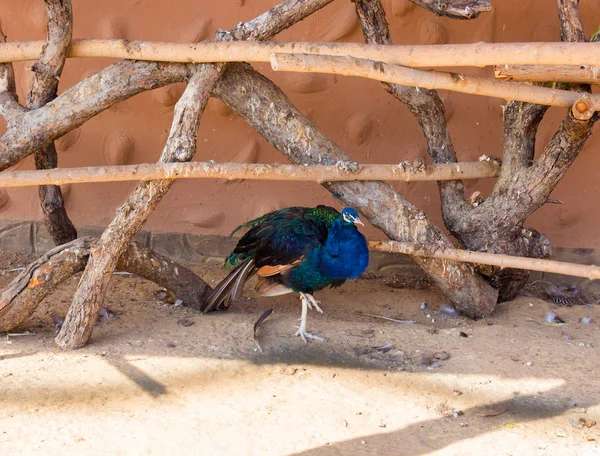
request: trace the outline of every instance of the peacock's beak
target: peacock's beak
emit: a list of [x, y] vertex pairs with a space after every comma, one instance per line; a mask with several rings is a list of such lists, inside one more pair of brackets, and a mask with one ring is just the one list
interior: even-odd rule
[[357, 225], [359, 224], [363, 226], [363, 227], [365, 226], [363, 222], [361, 221], [359, 217], [356, 217], [354, 221], [354, 224]]

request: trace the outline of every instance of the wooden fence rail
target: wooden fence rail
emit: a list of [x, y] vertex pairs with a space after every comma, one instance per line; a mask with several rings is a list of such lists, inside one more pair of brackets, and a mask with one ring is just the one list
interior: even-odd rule
[[[495, 65], [597, 65], [600, 60], [600, 45], [596, 43], [491, 43], [430, 45], [373, 45], [357, 43], [277, 42], [219, 42], [207, 41], [196, 43], [162, 42], [126, 40], [83, 39], [73, 41], [68, 56], [81, 58], [100, 57], [154, 61], [189, 63], [228, 62], [269, 62], [272, 53], [295, 54], [299, 53], [338, 56], [347, 56], [413, 67], [453, 67], [468, 66], [481, 67]], [[35, 60], [39, 58], [45, 41], [0, 43], [0, 62]]]
[[395, 165], [387, 164], [360, 165], [353, 162], [341, 162], [336, 165], [314, 165], [310, 166], [265, 164], [199, 162], [183, 163], [161, 163], [115, 166], [86, 167], [23, 171], [5, 171], [0, 173], [0, 188], [17, 187], [52, 184], [57, 185], [76, 183], [130, 181], [161, 179], [201, 178], [237, 180], [235, 179], [322, 182], [364, 180], [403, 181], [409, 182], [492, 178], [498, 176], [500, 167], [495, 161], [466, 162], [454, 164], [414, 165], [407, 162]]

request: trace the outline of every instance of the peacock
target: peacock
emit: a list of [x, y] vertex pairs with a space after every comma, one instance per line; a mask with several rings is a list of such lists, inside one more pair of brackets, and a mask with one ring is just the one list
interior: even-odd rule
[[225, 262], [225, 268], [234, 268], [224, 280], [219, 283], [205, 301], [204, 312], [227, 309], [233, 301], [240, 297], [246, 280], [256, 273], [258, 277], [256, 288], [257, 293], [264, 296], [277, 296], [294, 292], [299, 293], [302, 305], [300, 324], [294, 336], [300, 336], [305, 343], [310, 339], [325, 341], [321, 337], [306, 331], [308, 309], [315, 308], [319, 313], [323, 312], [313, 293], [328, 286], [338, 287], [347, 280], [359, 277], [367, 267], [369, 256], [366, 238], [357, 230], [357, 225], [363, 225], [356, 210], [352, 208], [344, 208], [341, 213], [331, 207], [320, 205], [314, 208], [304, 207], [289, 207], [271, 212], [241, 225], [233, 231], [232, 235], [241, 230], [247, 230]]

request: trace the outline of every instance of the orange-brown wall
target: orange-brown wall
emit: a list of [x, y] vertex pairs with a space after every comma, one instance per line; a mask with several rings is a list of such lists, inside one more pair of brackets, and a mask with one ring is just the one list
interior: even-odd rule
[[[403, 105], [391, 97], [374, 81], [326, 75], [274, 74], [266, 65], [255, 66], [279, 84], [297, 106], [357, 161], [367, 163], [396, 163], [426, 155], [425, 141], [417, 123]], [[212, 38], [217, 28], [231, 28], [239, 22], [251, 19], [278, 2], [274, 0], [176, 0], [116, 0], [94, 1], [74, 0], [74, 37], [79, 38], [120, 38], [169, 41], [195, 41]], [[174, 231], [201, 234], [227, 234], [242, 221], [275, 208], [292, 205], [338, 204], [318, 184], [189, 180], [177, 182], [145, 226], [152, 231]], [[171, 122], [173, 105], [184, 88], [180, 84], [142, 94], [110, 109], [58, 141], [60, 166], [66, 167], [154, 162], [158, 159]], [[470, 22], [441, 19], [405, 0], [386, 0], [385, 4], [394, 43], [401, 44], [542, 41], [559, 41], [555, 0], [494, 0], [494, 10]], [[546, 205], [531, 218], [529, 225], [546, 233], [555, 246], [600, 248], [600, 187], [597, 179], [600, 162], [600, 141], [596, 132], [553, 195], [565, 205]], [[196, 160], [235, 161], [265, 163], [287, 161], [246, 124], [217, 100], [211, 100], [200, 129]], [[443, 92], [451, 132], [460, 161], [476, 160], [481, 154], [501, 155], [502, 100]], [[65, 185], [66, 207], [77, 226], [105, 226], [135, 183]], [[362, 41], [352, 2], [339, 0], [279, 36], [278, 40]], [[44, 39], [46, 16], [43, 0], [0, 0], [0, 22], [10, 41]], [[0, 219], [41, 219], [36, 189], [10, 189], [0, 196]], [[435, 183], [398, 183], [395, 187], [441, 226], [438, 193]], [[61, 82], [61, 91], [111, 63], [108, 59], [100, 60], [68, 60]], [[600, 25], [600, 3], [596, 0], [581, 0], [580, 5], [588, 36]], [[557, 127], [566, 110], [551, 108], [537, 134], [539, 147], [547, 142]], [[16, 64], [19, 98], [24, 101], [32, 75], [25, 64]], [[467, 194], [477, 190], [489, 192], [492, 180], [467, 181]], [[491, 76], [490, 68], [469, 70], [470, 75]], [[14, 167], [18, 169], [31, 169], [32, 157]], [[373, 229], [369, 234], [375, 238], [379, 234]]]

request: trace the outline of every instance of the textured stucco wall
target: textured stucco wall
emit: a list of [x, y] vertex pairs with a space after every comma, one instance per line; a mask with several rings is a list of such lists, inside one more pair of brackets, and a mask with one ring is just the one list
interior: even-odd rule
[[[358, 161], [368, 163], [395, 163], [427, 155], [421, 129], [405, 107], [383, 91], [378, 83], [356, 78], [300, 74], [273, 74], [265, 65], [256, 66], [275, 80], [302, 111]], [[233, 27], [237, 22], [250, 19], [277, 3], [273, 0], [229, 0], [219, 1], [107, 0], [100, 2], [74, 0], [75, 38], [93, 37], [156, 40], [196, 41], [212, 37], [216, 29]], [[338, 204], [317, 184], [186, 180], [177, 183], [145, 225], [148, 230], [208, 234], [226, 234], [244, 219], [287, 205]], [[184, 88], [180, 84], [142, 94], [110, 109], [58, 141], [60, 167], [154, 162], [159, 156], [171, 122], [173, 105]], [[559, 41], [555, 1], [500, 0], [494, 2], [494, 11], [472, 21], [443, 20], [403, 0], [386, 0], [386, 4], [393, 40], [398, 44], [540, 41]], [[552, 197], [564, 201], [564, 206], [548, 205], [533, 215], [530, 225], [547, 234], [555, 246], [599, 248], [600, 188], [597, 184], [600, 142], [595, 134]], [[234, 161], [264, 163], [285, 162], [284, 158], [220, 102], [212, 99], [201, 124], [197, 160]], [[450, 129], [460, 160], [473, 160], [482, 154], [500, 155], [502, 131], [502, 100], [444, 93]], [[109, 222], [115, 210], [135, 183], [73, 185], [64, 187], [67, 208], [76, 226], [103, 226]], [[362, 41], [352, 2], [338, 0], [315, 15], [280, 35], [278, 40]], [[45, 8], [42, 0], [0, 0], [0, 22], [10, 40], [42, 39], [45, 35]], [[37, 220], [41, 218], [36, 188], [0, 191], [0, 220]], [[437, 186], [433, 183], [399, 183], [395, 187], [441, 225]], [[77, 60], [67, 62], [61, 84], [61, 91], [112, 62], [108, 60]], [[581, 0], [580, 4], [588, 35], [600, 24], [600, 3], [596, 0]], [[566, 111], [552, 108], [540, 126], [538, 145], [546, 144]], [[26, 64], [16, 64], [19, 95], [24, 99], [32, 77]], [[491, 180], [467, 181], [467, 192], [490, 192]], [[469, 74], [491, 76], [491, 69], [470, 69]], [[15, 169], [31, 169], [32, 157], [17, 165]], [[379, 236], [373, 229], [369, 234], [373, 237]]]

